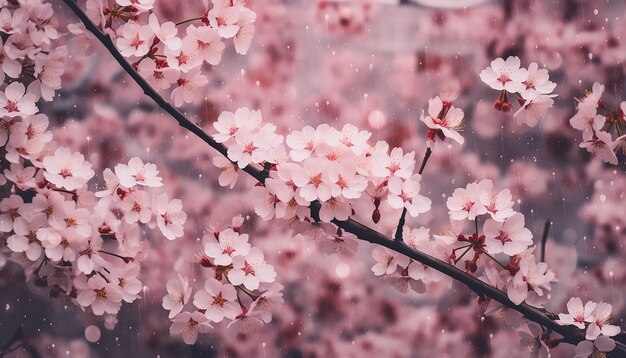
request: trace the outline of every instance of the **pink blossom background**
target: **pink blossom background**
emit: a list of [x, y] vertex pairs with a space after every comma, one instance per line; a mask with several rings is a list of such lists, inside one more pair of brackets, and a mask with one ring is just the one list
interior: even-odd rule
[[[554, 222], [547, 246], [547, 260], [559, 278], [547, 309], [561, 313], [569, 296], [612, 303], [614, 324], [623, 326], [626, 222], [626, 168], [623, 154], [618, 166], [606, 166], [578, 147], [580, 134], [568, 125], [578, 96], [595, 81], [606, 84], [605, 101], [616, 106], [624, 99], [626, 8], [621, 1], [491, 1], [455, 9], [358, 1], [341, 3], [348, 18], [319, 1], [249, 1], [257, 16], [256, 33], [249, 53], [243, 57], [228, 47], [220, 64], [205, 71], [210, 83], [183, 112], [209, 132], [219, 113], [245, 106], [262, 110], [263, 118], [276, 124], [280, 133], [326, 122], [338, 128], [347, 122], [372, 132], [372, 138], [415, 151], [418, 159], [426, 149], [426, 128], [418, 120], [429, 99], [444, 90], [456, 90], [460, 96], [454, 105], [465, 110], [465, 145], [434, 152], [422, 178], [422, 193], [433, 200], [432, 211], [406, 222], [411, 226], [429, 226], [434, 233], [446, 227], [448, 218], [445, 201], [455, 188], [486, 178], [513, 192], [516, 210], [522, 212], [537, 244], [546, 219]], [[255, 180], [242, 176], [233, 191], [217, 186], [218, 171], [210, 162], [217, 153], [183, 129], [151, 102], [99, 44], [94, 43], [92, 56], [77, 55], [70, 35], [65, 35], [69, 51], [62, 89], [55, 100], [39, 106], [50, 117], [56, 141], [84, 154], [98, 172], [137, 155], [158, 165], [170, 196], [181, 198], [188, 217], [183, 238], [173, 242], [153, 239], [145, 266], [142, 299], [123, 307], [115, 330], [102, 330], [102, 337], [94, 344], [84, 339], [84, 328], [91, 324], [89, 316], [73, 305], [47, 297], [47, 291], [26, 283], [21, 267], [9, 262], [0, 271], [0, 343], [9, 340], [18, 323], [42, 356], [107, 356], [357, 357], [525, 357], [516, 329], [508, 329], [500, 317], [484, 317], [475, 296], [462, 285], [428, 285], [426, 294], [398, 293], [391, 285], [372, 274], [372, 246], [361, 242], [357, 253], [350, 256], [326, 255], [316, 241], [302, 236], [293, 237], [286, 227], [257, 219], [248, 193]], [[227, 223], [238, 214], [250, 217], [243, 228], [277, 271], [277, 280], [284, 285], [285, 304], [275, 309], [273, 322], [244, 336], [221, 325], [190, 347], [170, 335], [167, 314], [161, 306], [166, 284], [180, 268], [190, 266], [200, 249], [200, 239], [211, 224]], [[534, 129], [516, 123], [512, 115], [492, 110], [494, 94], [477, 76], [493, 58], [519, 55], [524, 65], [534, 61], [549, 69], [552, 81], [557, 82], [555, 105]], [[159, 1], [155, 9], [162, 18], [174, 20], [194, 17], [202, 2]], [[397, 211], [383, 210], [379, 229], [391, 233], [398, 220]], [[53, 0], [56, 23], [76, 22], [62, 3]], [[563, 348], [552, 356], [572, 357], [572, 349]], [[367, 210], [356, 214], [365, 222], [372, 222]], [[440, 5], [453, 5], [464, 1], [441, 1]]]

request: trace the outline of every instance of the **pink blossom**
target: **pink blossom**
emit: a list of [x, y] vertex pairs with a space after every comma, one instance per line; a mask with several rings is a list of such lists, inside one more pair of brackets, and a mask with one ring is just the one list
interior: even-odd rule
[[207, 317], [198, 311], [195, 311], [191, 313], [185, 311], [176, 315], [170, 328], [170, 334], [175, 335], [182, 335], [183, 340], [185, 343], [190, 345], [196, 342], [198, 333], [207, 333], [212, 327]]
[[526, 79], [522, 82], [525, 88], [519, 93], [525, 100], [534, 100], [537, 96], [550, 94], [556, 87], [556, 83], [549, 81], [549, 75], [548, 70], [544, 68], [540, 69], [537, 63], [533, 62], [528, 67], [528, 69], [521, 69], [524, 73]]
[[409, 263], [410, 259], [403, 255], [394, 252], [388, 249], [383, 247], [378, 246], [373, 249], [372, 254], [373, 257], [377, 262], [372, 268], [373, 273], [377, 276], [387, 275], [391, 274], [397, 270], [395, 269], [399, 266], [405, 268]]
[[179, 237], [183, 236], [183, 225], [187, 218], [186, 213], [182, 211], [182, 202], [178, 199], [169, 200], [166, 193], [163, 193], [153, 199], [153, 208], [157, 217], [157, 224], [163, 235], [169, 240], [173, 240]]
[[0, 115], [10, 117], [30, 115], [34, 114], [39, 110], [35, 103], [38, 97], [28, 91], [27, 93], [25, 86], [21, 83], [17, 82], [13, 82], [5, 88], [4, 92], [0, 91]]
[[490, 191], [493, 185], [492, 180], [485, 179], [478, 182], [469, 183], [465, 188], [456, 188], [452, 196], [448, 198], [446, 203], [451, 219], [456, 220], [462, 220], [464, 219], [475, 220], [476, 216], [487, 213], [486, 207], [480, 203], [480, 197], [484, 191]]
[[504, 90], [511, 93], [514, 93], [523, 91], [525, 87], [522, 82], [528, 78], [527, 71], [520, 68], [521, 61], [520, 61], [519, 57], [511, 56], [505, 60], [501, 58], [498, 58], [492, 61], [490, 67], [483, 70], [480, 74], [481, 80], [495, 90]]
[[614, 149], [617, 143], [613, 141], [610, 133], [602, 131], [596, 131], [594, 139], [587, 140], [581, 143], [579, 146], [586, 149], [591, 153], [596, 156], [603, 161], [614, 165], [618, 165], [618, 160], [616, 155]]
[[183, 103], [191, 103], [195, 97], [198, 89], [208, 85], [208, 80], [205, 76], [200, 74], [200, 70], [196, 68], [185, 73], [182, 73], [177, 81], [178, 86], [171, 92], [171, 97], [174, 101], [175, 106], [179, 107], [183, 105]]
[[206, 26], [197, 27], [190, 25], [186, 31], [187, 35], [184, 41], [189, 42], [189, 47], [193, 49], [195, 45], [195, 50], [204, 61], [214, 66], [220, 63], [222, 55], [226, 45], [221, 40], [219, 33], [213, 28]]
[[137, 299], [143, 287], [142, 283], [137, 277], [139, 276], [141, 267], [135, 263], [129, 263], [122, 266], [111, 269], [111, 278], [112, 282], [117, 283], [121, 292], [123, 301], [130, 303]]
[[41, 242], [37, 236], [37, 230], [45, 225], [46, 223], [45, 219], [41, 217], [33, 221], [29, 222], [22, 218], [16, 218], [13, 226], [14, 234], [7, 238], [7, 246], [14, 252], [24, 252], [29, 260], [34, 261], [38, 260], [41, 256], [43, 250]]
[[232, 229], [228, 228], [219, 232], [218, 243], [211, 242], [204, 244], [204, 253], [209, 257], [214, 259], [215, 265], [227, 266], [233, 263], [233, 257], [238, 256], [247, 256], [250, 252], [251, 246], [248, 242], [248, 234], [239, 234]]
[[230, 6], [216, 6], [207, 13], [210, 25], [219, 32], [220, 36], [224, 38], [230, 38], [236, 35], [239, 30], [237, 23], [239, 20], [240, 14], [240, 10], [238, 7]]
[[162, 300], [162, 307], [170, 312], [168, 317], [171, 319], [181, 312], [184, 306], [189, 300], [191, 296], [192, 290], [188, 283], [187, 279], [178, 274], [178, 278], [169, 280], [167, 283], [167, 295], [164, 296]]
[[491, 254], [497, 254], [502, 252], [510, 256], [522, 253], [525, 250], [532, 244], [532, 233], [528, 229], [524, 227], [524, 216], [519, 213], [515, 213], [514, 215], [504, 220], [504, 222], [498, 222], [492, 219], [487, 219], [483, 227], [483, 234], [487, 237], [485, 242], [487, 251]]
[[126, 57], [140, 57], [146, 55], [150, 49], [154, 38], [154, 33], [150, 26], [144, 25], [144, 26], [134, 23], [129, 22], [118, 29], [120, 36], [116, 39], [116, 44], [121, 54]]
[[315, 158], [311, 158], [303, 161], [303, 169], [291, 172], [293, 183], [299, 188], [297, 192], [302, 198], [309, 202], [316, 200], [325, 201], [329, 200], [332, 196], [338, 194], [339, 187], [335, 184], [330, 176], [330, 170], [328, 170], [331, 165], [321, 159]]
[[159, 187], [163, 185], [159, 176], [158, 177], [159, 172], [155, 164], [148, 163], [144, 164], [142, 160], [138, 157], [134, 157], [129, 160], [128, 165], [122, 164], [115, 165], [115, 173], [119, 179], [119, 183], [125, 187], [130, 189], [137, 185], [141, 185], [151, 187]]
[[275, 281], [276, 273], [271, 265], [265, 263], [263, 253], [260, 249], [253, 247], [247, 255], [243, 256], [235, 256], [232, 261], [233, 267], [228, 273], [228, 278], [233, 285], [239, 285], [243, 284], [248, 290], [256, 290], [261, 282], [269, 283]]
[[529, 127], [533, 127], [537, 125], [539, 119], [543, 118], [546, 114], [549, 109], [553, 107], [554, 101], [551, 96], [543, 95], [538, 95], [531, 100], [527, 100], [524, 104], [514, 115], [517, 119], [518, 124], [526, 123]]
[[395, 209], [406, 208], [408, 212], [413, 218], [430, 210], [431, 206], [431, 200], [419, 194], [421, 175], [417, 174], [403, 181], [403, 180], [398, 177], [392, 177], [389, 179], [388, 188], [389, 191], [388, 202], [391, 207]]
[[136, 190], [124, 197], [120, 204], [120, 207], [124, 214], [124, 218], [127, 223], [134, 223], [138, 221], [145, 224], [149, 222], [152, 216], [152, 210], [150, 206], [150, 197], [148, 193], [140, 190]]
[[562, 325], [574, 325], [581, 329], [585, 329], [585, 322], [592, 322], [593, 320], [592, 314], [597, 305], [598, 304], [589, 300], [583, 307], [582, 300], [578, 297], [571, 297], [567, 304], [568, 314], [560, 313], [557, 322]]
[[521, 338], [521, 342], [522, 346], [526, 347], [529, 352], [531, 357], [544, 358], [550, 358], [549, 348], [546, 344], [543, 339], [544, 334], [543, 329], [540, 325], [534, 322], [530, 321], [528, 323], [528, 327], [530, 334], [520, 330], [519, 334]]
[[43, 161], [43, 165], [45, 170], [44, 177], [51, 183], [59, 188], [63, 188], [69, 190], [75, 190], [85, 185], [95, 174], [91, 168], [91, 164], [85, 161], [83, 155], [76, 152], [72, 153], [69, 148], [60, 147], [55, 150], [54, 155], [45, 157]]
[[235, 185], [239, 176], [238, 171], [238, 166], [227, 158], [222, 156], [217, 156], [213, 158], [213, 164], [218, 168], [223, 169], [218, 178], [218, 182], [220, 186], [226, 187], [228, 186], [231, 190]]
[[486, 210], [491, 216], [492, 219], [501, 222], [514, 215], [515, 211], [512, 209], [513, 205], [512, 196], [509, 189], [502, 189], [496, 196], [490, 191], [484, 191], [479, 195], [480, 204], [484, 206]]
[[20, 218], [23, 214], [25, 210], [24, 202], [21, 196], [15, 195], [11, 195], [5, 198], [0, 201], [0, 232], [9, 232], [13, 231], [13, 226], [16, 219]]
[[615, 325], [611, 325], [611, 319], [612, 305], [604, 302], [600, 302], [595, 307], [590, 318], [590, 323], [586, 331], [586, 340], [593, 340], [602, 335], [610, 337], [618, 334], [621, 332], [621, 328]]
[[236, 303], [237, 297], [236, 289], [230, 284], [222, 284], [214, 278], [208, 278], [205, 282], [204, 289], [197, 291], [194, 297], [193, 303], [197, 308], [205, 310], [205, 316], [210, 320], [214, 322], [221, 322], [224, 318], [233, 319], [242, 312], [240, 306]]
[[182, 45], [182, 41], [177, 35], [177, 30], [176, 25], [172, 22], [167, 21], [162, 24], [159, 24], [159, 21], [156, 15], [153, 13], [149, 15], [148, 23], [150, 28], [157, 38], [165, 44], [169, 48], [173, 50], [179, 49]]
[[578, 343], [575, 350], [575, 354], [574, 358], [578, 358], [601, 357], [606, 356], [606, 353], [610, 352], [614, 350], [616, 346], [616, 344], [614, 340], [606, 336], [600, 336], [592, 342], [588, 340], [582, 341]]
[[122, 296], [118, 286], [114, 283], [109, 283], [102, 277], [98, 275], [95, 275], [89, 278], [85, 287], [80, 287], [76, 300], [81, 306], [86, 307], [91, 306], [93, 313], [98, 316], [105, 314], [103, 313], [115, 314], [118, 312], [121, 306]]
[[[464, 114], [461, 109], [448, 105], [445, 107], [439, 96], [429, 100], [428, 115], [427, 117], [421, 116], [421, 121], [425, 123], [431, 130], [440, 131], [444, 138], [449, 138], [460, 144], [464, 144], [464, 138], [456, 130], [462, 125]], [[436, 133], [428, 137], [430, 141], [435, 141], [437, 133]]]

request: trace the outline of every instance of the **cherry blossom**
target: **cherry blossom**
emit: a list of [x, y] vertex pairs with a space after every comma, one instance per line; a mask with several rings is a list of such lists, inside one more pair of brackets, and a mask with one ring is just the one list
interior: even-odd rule
[[234, 256], [247, 256], [250, 252], [251, 246], [248, 242], [248, 234], [240, 234], [229, 228], [219, 232], [218, 239], [218, 243], [209, 242], [204, 245], [204, 251], [207, 256], [214, 259], [214, 264], [225, 266], [232, 264]]
[[37, 98], [33, 93], [27, 92], [25, 87], [22, 83], [16, 82], [12, 82], [2, 91], [0, 91], [0, 115], [10, 117], [30, 115], [34, 114], [39, 110], [35, 104]]
[[496, 90], [504, 90], [510, 93], [522, 92], [526, 86], [522, 83], [528, 79], [528, 71], [524, 69], [520, 68], [521, 62], [518, 56], [509, 56], [506, 60], [499, 58], [492, 61], [489, 67], [483, 70], [480, 74], [480, 79], [492, 88]]
[[592, 342], [588, 340], [579, 342], [576, 347], [575, 354], [574, 358], [580, 358], [599, 357], [606, 356], [605, 352], [606, 353], [615, 350], [616, 344], [614, 340], [606, 336], [600, 336]]
[[73, 154], [69, 148], [60, 147], [55, 150], [54, 155], [45, 157], [43, 161], [43, 165], [45, 169], [44, 176], [47, 180], [59, 188], [63, 188], [69, 190], [75, 190], [82, 186], [96, 174], [91, 168], [91, 164], [85, 161], [83, 155], [75, 152]]
[[460, 144], [464, 144], [464, 139], [457, 131], [462, 124], [464, 115], [462, 110], [454, 107], [447, 103], [445, 105], [439, 96], [429, 100], [428, 116], [421, 116], [421, 121], [425, 123], [432, 132], [429, 132], [428, 136], [429, 142], [434, 142], [439, 135], [442, 139], [449, 138]]
[[238, 299], [236, 290], [232, 285], [228, 284], [223, 285], [218, 281], [212, 278], [208, 278], [205, 282], [203, 290], [197, 291], [194, 297], [193, 303], [197, 308], [205, 310], [205, 316], [210, 320], [214, 322], [220, 322], [225, 318], [234, 319], [242, 312], [240, 306], [234, 301]]
[[128, 165], [122, 164], [115, 165], [115, 174], [119, 179], [119, 183], [125, 187], [130, 189], [137, 185], [141, 185], [151, 187], [159, 187], [163, 185], [159, 176], [158, 177], [159, 172], [155, 164], [149, 163], [144, 164], [142, 160], [138, 157], [134, 157], [129, 160]]
[[492, 254], [497, 254], [502, 252], [510, 256], [516, 255], [521, 253], [529, 247], [532, 243], [532, 233], [528, 229], [524, 227], [524, 217], [521, 213], [517, 213], [501, 222], [496, 221], [492, 219], [487, 219], [484, 224], [483, 228], [483, 232], [486, 237], [485, 245], [488, 252]]
[[102, 315], [105, 313], [114, 314], [118, 312], [121, 306], [122, 296], [118, 286], [116, 284], [107, 282], [104, 278], [98, 275], [95, 275], [89, 278], [84, 286], [80, 288], [76, 299], [79, 304], [85, 307], [91, 306], [92, 310], [95, 315]]
[[126, 57], [140, 57], [146, 55], [150, 49], [154, 37], [154, 33], [150, 26], [141, 25], [133, 23], [127, 23], [118, 30], [121, 35], [116, 41], [116, 44], [122, 54]]
[[191, 313], [186, 311], [177, 314], [170, 328], [170, 334], [175, 335], [181, 335], [185, 344], [194, 344], [196, 341], [198, 333], [206, 333], [212, 328], [207, 317], [201, 313], [197, 311]]
[[591, 340], [598, 338], [601, 334], [610, 337], [619, 334], [621, 331], [620, 326], [610, 325], [611, 319], [612, 305], [605, 302], [599, 302], [595, 307], [591, 316], [590, 323], [586, 331], [586, 339]]
[[372, 253], [373, 258], [378, 262], [372, 267], [373, 273], [378, 276], [387, 275], [395, 272], [398, 266], [402, 267], [406, 267], [409, 262], [409, 258], [405, 256], [396, 253], [385, 248], [379, 247], [375, 247]]
[[579, 146], [586, 149], [593, 154], [603, 161], [614, 165], [618, 164], [618, 160], [616, 155], [614, 149], [617, 143], [613, 141], [612, 137], [610, 133], [601, 131], [596, 131], [593, 139], [587, 140], [581, 143]]
[[177, 279], [172, 279], [167, 282], [167, 295], [163, 297], [162, 304], [163, 308], [169, 311], [169, 317], [170, 319], [178, 315], [182, 311], [184, 306], [189, 300], [191, 296], [192, 290], [188, 283], [187, 279], [179, 275]]
[[406, 208], [408, 212], [413, 218], [430, 210], [431, 206], [431, 200], [419, 194], [421, 175], [417, 174], [404, 181], [397, 177], [391, 177], [388, 184], [389, 194], [388, 201], [390, 206], [395, 209]]
[[173, 240], [183, 235], [183, 225], [185, 222], [187, 217], [186, 213], [182, 211], [182, 202], [178, 199], [169, 200], [166, 193], [163, 193], [153, 199], [154, 210], [157, 217], [157, 223], [159, 228], [165, 237], [169, 240]]
[[276, 276], [276, 273], [271, 265], [265, 263], [263, 252], [254, 246], [246, 256], [241, 255], [235, 256], [232, 261], [233, 266], [232, 270], [228, 273], [228, 278], [233, 285], [238, 285], [243, 284], [247, 289], [254, 290], [258, 288], [260, 283], [266, 283], [273, 282]]
[[578, 297], [571, 297], [567, 304], [568, 314], [562, 314], [564, 313], [559, 314], [559, 318], [558, 323], [564, 325], [574, 325], [579, 328], [584, 329], [586, 322], [592, 322], [592, 314], [597, 305], [595, 302], [589, 301], [583, 306], [582, 300]]
[[182, 41], [177, 35], [177, 30], [176, 25], [172, 22], [165, 22], [161, 25], [157, 17], [154, 13], [149, 16], [148, 24], [150, 28], [157, 38], [165, 44], [169, 49], [176, 50], [182, 47]]
[[452, 196], [447, 199], [446, 204], [448, 208], [451, 219], [456, 220], [462, 220], [464, 219], [475, 220], [476, 216], [487, 213], [487, 208], [479, 201], [484, 191], [490, 191], [493, 184], [490, 180], [485, 179], [478, 182], [470, 183], [464, 188], [455, 189]]

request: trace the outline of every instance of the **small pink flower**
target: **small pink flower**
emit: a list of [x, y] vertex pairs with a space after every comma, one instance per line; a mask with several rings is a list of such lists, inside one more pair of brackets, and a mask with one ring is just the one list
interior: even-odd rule
[[115, 165], [115, 173], [119, 179], [119, 183], [125, 187], [130, 189], [137, 185], [141, 185], [151, 187], [159, 187], [163, 185], [159, 176], [158, 177], [159, 172], [155, 164], [148, 163], [144, 164], [142, 160], [138, 157], [134, 157], [129, 160], [128, 165], [122, 164]]
[[150, 28], [157, 38], [165, 44], [169, 49], [176, 50], [182, 47], [182, 43], [181, 39], [177, 35], [177, 29], [175, 23], [167, 21], [162, 24], [159, 24], [159, 21], [156, 15], [153, 13], [149, 15], [148, 23]]
[[261, 282], [270, 283], [275, 280], [276, 274], [272, 266], [266, 263], [262, 251], [254, 246], [246, 256], [237, 256], [233, 257], [233, 268], [228, 273], [228, 278], [232, 284], [237, 286], [243, 284], [248, 290], [256, 290]]
[[395, 209], [406, 208], [408, 212], [412, 217], [416, 217], [420, 214], [424, 213], [430, 210], [431, 206], [431, 200], [419, 194], [421, 175], [417, 174], [403, 181], [400, 177], [392, 177], [389, 179], [388, 186], [389, 193], [388, 198], [388, 202], [391, 207]]
[[574, 128], [583, 132], [583, 139], [587, 141], [592, 139], [594, 133], [601, 130], [604, 126], [607, 118], [601, 115], [597, 114], [597, 108], [594, 106], [588, 106], [579, 106], [578, 112], [569, 120], [571, 126]]
[[487, 213], [487, 210], [484, 205], [480, 203], [480, 197], [484, 191], [490, 191], [493, 185], [492, 180], [485, 179], [478, 182], [469, 183], [465, 188], [456, 188], [452, 196], [448, 198], [446, 203], [451, 219], [456, 220], [462, 220], [466, 219], [471, 220], [475, 220], [476, 216]]
[[387, 275], [391, 274], [395, 272], [398, 266], [405, 268], [409, 263], [410, 259], [406, 256], [402, 255], [383, 247], [377, 247], [373, 249], [372, 254], [373, 257], [377, 262], [372, 268], [373, 273], [377, 276]]
[[191, 25], [188, 26], [186, 31], [187, 35], [184, 39], [185, 43], [189, 42], [189, 47], [194, 48], [201, 58], [208, 63], [215, 66], [220, 63], [222, 55], [226, 45], [221, 40], [219, 33], [213, 28], [206, 26], [196, 27]]
[[529, 247], [533, 243], [532, 238], [532, 233], [528, 229], [524, 227], [524, 216], [519, 213], [515, 213], [514, 215], [504, 220], [504, 222], [499, 222], [492, 219], [487, 219], [483, 227], [483, 234], [487, 237], [485, 242], [487, 251], [491, 254], [497, 254], [502, 252], [510, 256], [516, 255], [521, 253]]
[[611, 325], [611, 320], [612, 304], [601, 302], [596, 305], [590, 318], [590, 324], [587, 328], [586, 335], [586, 340], [593, 340], [602, 335], [611, 337], [621, 333], [621, 328], [615, 325]]
[[0, 91], [0, 116], [4, 116], [11, 117], [31, 115], [35, 114], [39, 110], [35, 104], [37, 96], [32, 93], [27, 92], [25, 86], [19, 82], [13, 82], [5, 88], [4, 92]]
[[185, 304], [189, 301], [192, 291], [188, 284], [188, 280], [179, 274], [178, 278], [169, 280], [166, 285], [167, 291], [167, 295], [162, 298], [162, 307], [169, 311], [169, 318], [171, 319], [179, 313], [181, 312]]
[[238, 256], [245, 256], [249, 254], [251, 246], [248, 242], [248, 234], [240, 234], [229, 228], [219, 232], [218, 243], [210, 242], [205, 244], [204, 251], [207, 256], [214, 259], [214, 265], [227, 266], [233, 262], [233, 257]]
[[[464, 144], [464, 138], [457, 132], [458, 128], [462, 125], [464, 114], [462, 110], [453, 106], [445, 107], [445, 111], [443, 102], [438, 95], [437, 97], [430, 100], [429, 99], [428, 116], [421, 116], [421, 121], [425, 123], [430, 129], [436, 131], [429, 135], [429, 141], [435, 141], [439, 134], [443, 135], [443, 138], [449, 138], [460, 144]], [[438, 134], [437, 131], [441, 131]]]
[[603, 161], [614, 165], [618, 165], [618, 160], [614, 150], [618, 142], [614, 142], [610, 133], [602, 131], [597, 131], [594, 138], [583, 142], [579, 146], [582, 148], [586, 148], [589, 152], [593, 154]]
[[535, 99], [537, 96], [550, 94], [556, 87], [556, 83], [549, 81], [549, 75], [548, 70], [544, 68], [540, 69], [537, 63], [533, 62], [528, 67], [528, 69], [522, 69], [526, 79], [522, 82], [525, 88], [520, 93], [523, 98], [527, 100]]
[[105, 314], [103, 313], [114, 314], [118, 313], [121, 306], [122, 296], [118, 286], [114, 283], [109, 283], [102, 277], [98, 275], [93, 275], [87, 282], [86, 287], [80, 287], [76, 300], [81, 306], [86, 307], [91, 306], [93, 313], [98, 316]]
[[605, 357], [606, 353], [610, 352], [614, 350], [616, 346], [616, 342], [612, 339], [606, 336], [599, 336], [593, 342], [589, 340], [582, 341], [578, 343], [576, 347], [575, 352], [574, 358]]
[[171, 96], [176, 107], [181, 107], [185, 103], [191, 103], [197, 94], [197, 90], [207, 85], [209, 80], [205, 76], [200, 74], [200, 69], [197, 68], [186, 73], [181, 74], [177, 81], [178, 86], [172, 91]]
[[227, 158], [222, 156], [217, 156], [213, 158], [213, 165], [222, 170], [218, 178], [218, 182], [220, 186], [224, 187], [228, 186], [231, 190], [235, 185], [239, 176], [238, 171], [238, 166]]
[[222, 284], [214, 278], [208, 278], [205, 282], [204, 289], [197, 291], [194, 297], [193, 303], [197, 308], [205, 310], [205, 316], [210, 320], [217, 323], [222, 321], [225, 318], [234, 319], [243, 311], [237, 302], [237, 295], [236, 289], [230, 284]]
[[134, 223], [138, 221], [145, 224], [149, 222], [152, 216], [152, 210], [150, 206], [150, 197], [148, 193], [139, 190], [135, 190], [128, 195], [126, 195], [120, 204], [120, 208], [124, 214], [124, 218], [127, 223]]
[[568, 314], [560, 313], [559, 316], [559, 320], [556, 322], [562, 325], [574, 325], [581, 329], [585, 329], [585, 322], [592, 322], [593, 320], [592, 314], [597, 305], [598, 304], [589, 300], [583, 307], [582, 300], [578, 297], [571, 297], [567, 304]]
[[521, 61], [520, 61], [519, 57], [510, 56], [505, 60], [501, 58], [498, 58], [492, 61], [489, 67], [483, 70], [480, 74], [481, 80], [495, 90], [506, 90], [507, 92], [514, 93], [524, 90], [526, 86], [522, 82], [528, 78], [527, 71], [520, 68]]
[[126, 57], [142, 57], [148, 53], [153, 42], [154, 37], [154, 33], [150, 26], [144, 25], [143, 26], [138, 24], [129, 22], [121, 26], [118, 30], [120, 37], [117, 37], [116, 44], [121, 54]]
[[516, 212], [512, 209], [513, 205], [512, 196], [509, 189], [504, 189], [495, 195], [490, 191], [484, 191], [479, 195], [480, 204], [484, 206], [486, 210], [494, 220], [501, 222], [512, 216]]
[[182, 211], [182, 202], [178, 199], [169, 200], [166, 193], [163, 193], [153, 199], [153, 206], [157, 219], [157, 225], [165, 237], [169, 240], [173, 240], [179, 237], [183, 236], [183, 225], [185, 222], [187, 217], [186, 213]]
[[45, 170], [44, 177], [51, 183], [59, 188], [63, 188], [69, 190], [75, 190], [85, 185], [95, 174], [91, 168], [91, 164], [85, 161], [83, 155], [76, 152], [72, 153], [69, 148], [61, 147], [55, 150], [54, 154], [43, 159], [43, 165]]
[[192, 313], [184, 311], [174, 317], [172, 325], [170, 328], [170, 334], [175, 335], [181, 334], [185, 343], [191, 345], [196, 342], [198, 333], [207, 333], [212, 327], [207, 317], [197, 310]]
[[222, 38], [230, 38], [234, 36], [238, 33], [239, 29], [238, 23], [240, 15], [240, 10], [238, 7], [230, 6], [215, 6], [208, 12], [207, 16], [209, 20], [210, 26], [217, 30]]

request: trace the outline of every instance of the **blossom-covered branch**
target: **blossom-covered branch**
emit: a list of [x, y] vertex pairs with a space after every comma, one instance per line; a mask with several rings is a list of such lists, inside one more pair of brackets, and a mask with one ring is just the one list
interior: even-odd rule
[[[511, 300], [509, 295], [448, 263], [421, 252], [410, 246], [394, 240], [352, 219], [338, 219], [337, 207], [328, 208], [327, 202], [327, 210], [336, 210], [327, 218], [340, 228], [356, 236], [360, 239], [380, 245], [402, 254], [462, 282], [483, 297], [494, 300], [521, 313], [526, 317], [563, 336], [565, 342], [577, 343], [585, 339], [584, 335], [572, 327], [559, 325], [545, 312], [524, 303], [517, 304]], [[141, 77], [116, 48], [112, 40], [98, 29], [72, 0], [64, 0], [67, 5], [77, 14], [88, 30], [96, 36], [130, 76], [137, 82], [144, 92], [162, 108], [176, 119], [181, 126], [189, 130], [230, 160], [230, 161], [262, 183], [270, 177], [267, 171], [262, 171], [248, 163], [260, 163], [241, 145], [252, 144], [251, 133], [247, 137], [243, 134], [237, 136], [237, 144], [227, 147], [209, 135], [166, 101]], [[410, 172], [408, 177], [395, 176], [393, 182], [389, 181], [390, 205], [396, 201], [404, 209], [413, 210], [417, 216], [423, 208], [415, 204], [425, 205], [425, 201], [416, 200], [419, 190], [419, 178], [410, 178]], [[457, 139], [453, 130], [460, 122], [457, 113], [449, 118], [440, 112], [446, 105], [445, 97], [430, 104], [429, 115], [423, 121], [433, 130], [429, 139], [434, 142], [437, 138], [446, 138]], [[305, 191], [301, 191], [301, 196], [306, 198], [311, 210], [310, 217], [319, 220], [325, 205], [325, 201], [332, 198], [329, 194], [319, 189], [319, 181]], [[499, 201], [488, 196], [482, 199], [483, 192], [479, 191], [475, 194], [482, 197], [476, 199], [471, 203], [484, 202], [485, 211], [481, 213], [472, 213], [474, 220], [478, 214], [486, 214], [488, 206], [494, 219], [492, 226], [514, 215], [512, 214], [503, 217], [497, 216], [496, 211], [504, 208], [498, 208]], [[476, 239], [463, 239], [469, 242], [467, 249], [474, 248], [478, 254], [474, 263], [482, 253], [489, 255], [483, 248], [483, 241], [476, 231]], [[316, 181], [324, 179], [313, 171], [310, 178], [300, 178], [294, 175], [291, 179], [302, 190], [313, 177]], [[514, 245], [507, 245], [508, 241], [500, 236], [502, 253], [511, 250], [517, 251]], [[626, 353], [626, 348], [619, 342], [616, 349]], [[278, 196], [280, 189], [271, 194]], [[223, 142], [232, 138], [228, 135]], [[275, 135], [272, 130], [267, 135]], [[447, 205], [453, 211], [452, 204]], [[516, 256], [519, 252], [509, 254]], [[469, 270], [473, 272], [470, 262]], [[289, 199], [290, 193], [284, 196]], [[249, 128], [254, 131], [259, 128]], [[315, 169], [313, 164], [309, 167]], [[244, 116], [250, 116], [249, 112]]]

